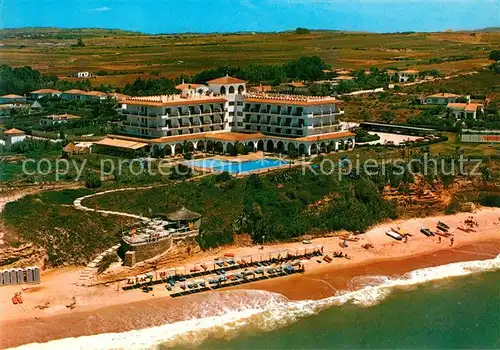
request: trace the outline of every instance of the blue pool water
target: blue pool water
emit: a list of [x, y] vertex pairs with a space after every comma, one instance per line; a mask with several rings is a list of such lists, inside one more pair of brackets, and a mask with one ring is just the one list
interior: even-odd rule
[[266, 169], [281, 166], [287, 164], [287, 162], [282, 160], [276, 159], [263, 158], [258, 160], [235, 162], [226, 161], [215, 159], [206, 159], [196, 160], [185, 162], [186, 165], [195, 167], [208, 168], [218, 172], [227, 171], [234, 174], [239, 173], [246, 173], [258, 170]]

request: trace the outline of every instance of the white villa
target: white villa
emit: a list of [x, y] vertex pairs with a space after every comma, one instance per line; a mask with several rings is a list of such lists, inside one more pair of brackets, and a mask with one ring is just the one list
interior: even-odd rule
[[462, 95], [450, 93], [439, 93], [431, 95], [430, 95], [424, 98], [423, 100], [423, 104], [431, 104], [446, 105], [450, 103], [455, 103], [460, 99], [466, 99], [468, 103], [469, 101], [470, 103], [470, 96], [468, 95]]
[[448, 103], [447, 106], [455, 118], [460, 119], [471, 118], [476, 119], [478, 111], [484, 113], [483, 105], [475, 103]]
[[6, 146], [10, 146], [14, 144], [15, 143], [25, 140], [26, 136], [25, 132], [21, 130], [13, 128], [13, 129], [6, 130], [3, 134], [5, 139], [5, 144]]
[[245, 80], [227, 76], [208, 81], [207, 85], [181, 84], [175, 87], [182, 91], [179, 95], [136, 97], [130, 97], [121, 101], [122, 108], [121, 113], [127, 119], [121, 123], [122, 132], [130, 136], [111, 135], [100, 143], [103, 146], [134, 150], [144, 147], [161, 148], [168, 154], [180, 153], [185, 142], [190, 150], [218, 150], [222, 152], [228, 152], [239, 143], [245, 144], [251, 151], [258, 150], [286, 152], [294, 146], [301, 154], [313, 154], [320, 150], [354, 147], [354, 134], [343, 130], [336, 118], [344, 113], [337, 106], [341, 101], [331, 97], [320, 97], [258, 93], [248, 94]]

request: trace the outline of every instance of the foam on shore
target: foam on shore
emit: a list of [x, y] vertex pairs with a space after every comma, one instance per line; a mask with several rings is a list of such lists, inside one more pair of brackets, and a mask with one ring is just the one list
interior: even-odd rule
[[41, 344], [33, 343], [21, 346], [15, 349], [133, 349], [154, 349], [161, 345], [168, 347], [184, 345], [198, 345], [208, 338], [227, 339], [234, 338], [246, 330], [261, 331], [270, 331], [285, 326], [305, 317], [311, 316], [331, 307], [351, 303], [363, 306], [370, 306], [378, 304], [396, 289], [407, 288], [424, 283], [483, 272], [500, 270], [500, 255], [493, 259], [454, 263], [450, 264], [416, 270], [397, 278], [391, 278], [380, 276], [364, 277], [360, 280], [354, 281], [357, 286], [364, 286], [357, 290], [339, 293], [337, 295], [319, 300], [290, 301], [279, 294], [261, 291], [253, 291], [248, 295], [252, 298], [247, 305], [241, 304], [229, 307], [222, 305], [220, 315], [194, 319], [143, 329], [119, 333], [109, 333], [56, 340]]

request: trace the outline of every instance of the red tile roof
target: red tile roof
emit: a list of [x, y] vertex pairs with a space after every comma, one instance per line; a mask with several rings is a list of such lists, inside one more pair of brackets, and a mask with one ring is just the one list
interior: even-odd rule
[[295, 140], [299, 141], [306, 142], [311, 142], [329, 140], [348, 137], [356, 137], [354, 136], [356, 135], [351, 132], [347, 131], [342, 131], [338, 132], [328, 133], [324, 134], [314, 135], [298, 138]]
[[305, 82], [292, 82], [285, 84], [296, 88], [300, 87], [304, 87], [307, 86], [303, 83]]
[[1, 96], [0, 97], [3, 98], [10, 98], [15, 99], [20, 98], [24, 98], [26, 97], [14, 94], [9, 94]]
[[182, 83], [183, 84], [176, 85], [175, 88], [179, 90], [190, 89], [195, 89], [202, 85], [200, 84]]
[[40, 89], [38, 90], [32, 91], [31, 94], [47, 94], [51, 93], [56, 94], [61, 93], [61, 91], [53, 89]]
[[21, 130], [13, 128], [5, 131], [4, 130], [4, 134], [7, 135], [21, 135], [25, 134], [25, 132]]
[[235, 77], [225, 76], [226, 77], [217, 78], [206, 82], [209, 84], [235, 84], [246, 83], [246, 81]]

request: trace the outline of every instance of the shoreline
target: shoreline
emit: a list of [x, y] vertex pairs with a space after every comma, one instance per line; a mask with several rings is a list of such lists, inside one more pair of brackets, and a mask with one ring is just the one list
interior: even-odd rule
[[[351, 259], [335, 259], [331, 264], [317, 263], [316, 259], [306, 262], [306, 273], [225, 288], [221, 290], [200, 293], [178, 298], [167, 297], [164, 285], [158, 285], [153, 293], [147, 294], [140, 291], [121, 291], [116, 283], [106, 286], [84, 287], [76, 285], [80, 269], [72, 267], [50, 271], [42, 276], [42, 284], [29, 286], [30, 290], [23, 292], [24, 306], [12, 305], [10, 299], [14, 291], [20, 290], [22, 286], [5, 286], [0, 289], [0, 308], [2, 314], [0, 338], [0, 344], [2, 348], [37, 342], [102, 333], [111, 333], [146, 328], [189, 319], [211, 316], [253, 303], [265, 304], [271, 296], [285, 297], [291, 300], [320, 299], [334, 295], [337, 291], [354, 290], [362, 287], [357, 278], [361, 276], [400, 276], [413, 270], [464, 261], [493, 259], [500, 254], [500, 210], [488, 207], [473, 214], [480, 224], [478, 232], [468, 233], [454, 230], [456, 243], [452, 248], [447, 239], [443, 239], [441, 244], [437, 244], [437, 238], [429, 238], [414, 232], [408, 243], [394, 241], [384, 234], [387, 227], [398, 225], [410, 228], [420, 225], [424, 221], [435, 221], [437, 217], [393, 222], [377, 226], [364, 235], [361, 242], [349, 242], [350, 247], [342, 250], [349, 253]], [[331, 250], [340, 250], [338, 237], [313, 239], [315, 245], [325, 245], [325, 254], [331, 255]], [[472, 214], [463, 213], [450, 216], [442, 217], [448, 223], [453, 224]], [[243, 253], [259, 248], [255, 247], [236, 248], [223, 248], [216, 255], [229, 251]], [[43, 300], [52, 300], [51, 305], [46, 309], [37, 311], [36, 306], [43, 304]], [[360, 247], [362, 242], [372, 242], [376, 247], [372, 250], [366, 250]], [[300, 243], [264, 246], [270, 250], [280, 247], [293, 247]], [[71, 303], [71, 295], [76, 295], [77, 304], [74, 311], [66, 306]]]
[[[230, 287], [225, 290], [201, 293], [179, 298], [160, 297], [118, 305], [107, 306], [90, 310], [51, 316], [44, 318], [32, 318], [8, 320], [0, 323], [1, 330], [0, 347], [4, 348], [13, 347], [36, 342], [42, 343], [57, 339], [70, 338], [106, 333], [116, 333], [142, 329], [191, 319], [218, 315], [221, 309], [229, 310], [244, 303], [264, 304], [264, 299], [279, 294], [291, 300], [318, 299], [333, 296], [337, 291], [356, 290], [350, 283], [358, 276], [386, 276], [391, 277], [400, 276], [420, 268], [446, 265], [451, 263], [490, 259], [500, 254], [500, 239], [479, 242], [471, 245], [463, 245], [452, 250], [446, 249], [427, 254], [399, 259], [384, 259], [380, 261], [346, 267], [333, 267], [319, 271], [310, 271], [303, 274], [291, 276], [281, 279], [259, 281], [245, 286]], [[255, 294], [251, 291], [265, 291], [273, 294]], [[213, 304], [217, 305], [211, 310], [206, 308]]]

